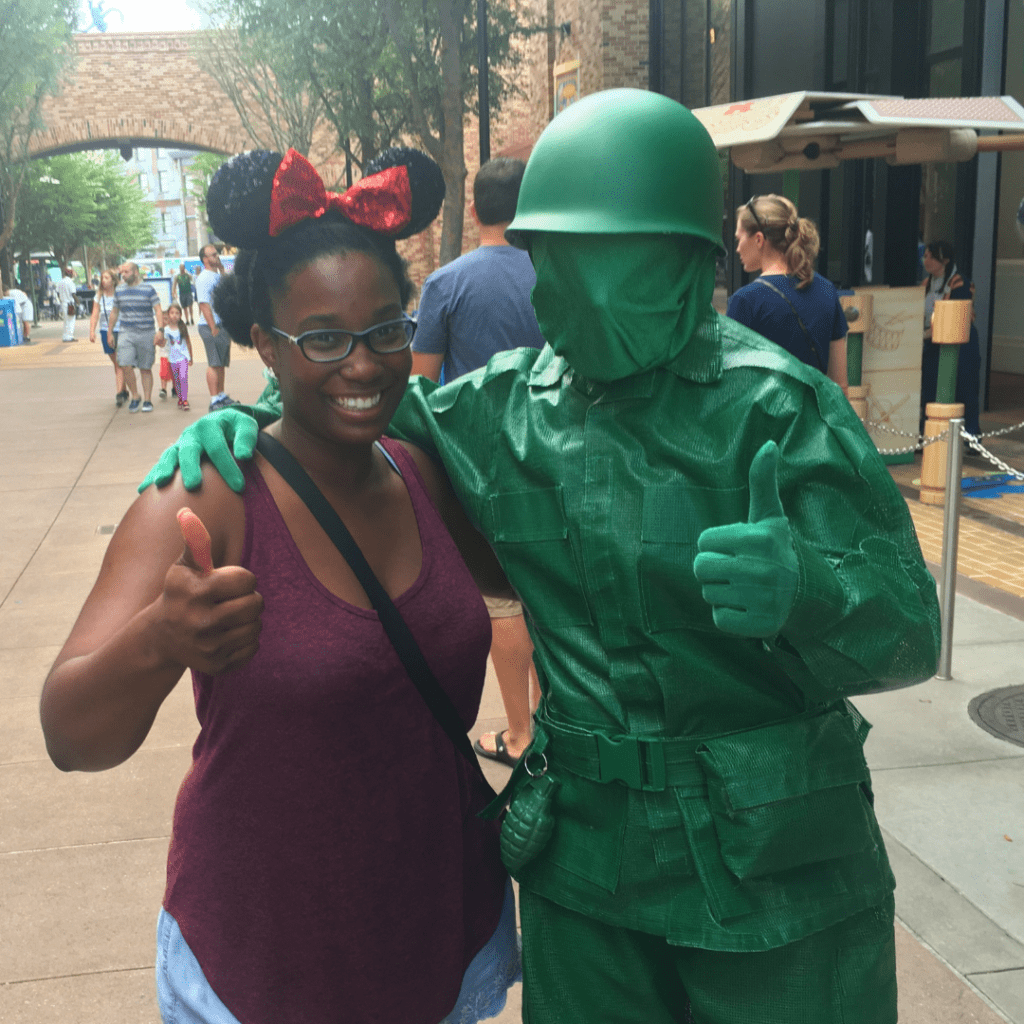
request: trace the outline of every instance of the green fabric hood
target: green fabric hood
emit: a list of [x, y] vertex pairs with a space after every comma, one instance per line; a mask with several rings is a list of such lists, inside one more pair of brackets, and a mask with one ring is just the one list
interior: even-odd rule
[[530, 237], [530, 254], [538, 277], [531, 298], [542, 334], [555, 351], [584, 377], [601, 382], [619, 380], [669, 363], [681, 353], [710, 309], [715, 279], [715, 246], [706, 240], [684, 235], [616, 234], [570, 234], [538, 232]]

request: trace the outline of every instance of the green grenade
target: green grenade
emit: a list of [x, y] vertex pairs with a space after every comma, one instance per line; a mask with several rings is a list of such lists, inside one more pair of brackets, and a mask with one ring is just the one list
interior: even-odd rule
[[503, 863], [514, 877], [540, 853], [551, 837], [554, 828], [555, 818], [551, 804], [559, 783], [549, 775], [545, 774], [538, 778], [534, 778], [516, 794], [505, 817], [501, 831], [500, 846]]

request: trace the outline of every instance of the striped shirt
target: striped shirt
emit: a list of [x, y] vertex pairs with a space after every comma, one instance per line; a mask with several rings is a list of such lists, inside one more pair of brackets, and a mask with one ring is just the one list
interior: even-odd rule
[[144, 283], [140, 283], [134, 286], [121, 285], [116, 288], [112, 307], [118, 310], [117, 328], [119, 332], [131, 331], [140, 333], [144, 332], [155, 333], [156, 327], [153, 307], [159, 304], [159, 296], [152, 286]]

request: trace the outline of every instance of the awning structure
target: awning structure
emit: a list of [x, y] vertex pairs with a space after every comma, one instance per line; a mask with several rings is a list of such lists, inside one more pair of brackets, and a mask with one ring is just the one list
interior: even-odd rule
[[[894, 165], [970, 160], [977, 152], [1024, 148], [1024, 108], [1010, 96], [907, 99], [891, 96], [803, 91], [696, 109], [692, 112], [705, 125], [719, 150], [730, 149], [732, 162], [748, 173], [829, 169], [848, 159], [881, 158]], [[979, 131], [1008, 133], [979, 136]]]

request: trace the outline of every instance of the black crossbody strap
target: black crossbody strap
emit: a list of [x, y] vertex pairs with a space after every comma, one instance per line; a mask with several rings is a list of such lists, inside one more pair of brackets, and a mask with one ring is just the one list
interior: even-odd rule
[[433, 715], [451, 739], [456, 748], [480, 771], [480, 767], [457, 710], [438, 682], [404, 619], [373, 572], [360, 549], [340, 517], [299, 463], [284, 446], [265, 432], [259, 432], [256, 448], [304, 502], [352, 569], [378, 614], [383, 627], [408, 673]]
[[767, 287], [781, 297], [790, 307], [796, 318], [797, 322], [804, 334], [817, 368], [823, 373], [827, 372], [822, 365], [820, 355], [816, 346], [813, 341], [807, 328], [803, 322], [791, 300], [776, 286], [761, 276], [756, 282]]

